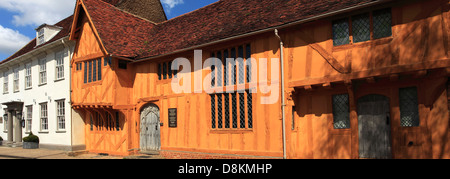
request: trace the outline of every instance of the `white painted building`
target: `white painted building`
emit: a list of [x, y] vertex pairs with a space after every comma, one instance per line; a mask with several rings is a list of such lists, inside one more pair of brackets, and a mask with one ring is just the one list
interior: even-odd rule
[[31, 132], [40, 138], [40, 148], [47, 148], [69, 150], [79, 150], [84, 148], [84, 121], [72, 119], [80, 119], [75, 112], [71, 109], [70, 98], [71, 71], [70, 62], [73, 54], [75, 43], [68, 40], [69, 31], [72, 20], [71, 16], [54, 25], [50, 25], [44, 24], [36, 29], [36, 38], [20, 50], [10, 57], [0, 62], [0, 101], [1, 107], [0, 114], [2, 118], [0, 121], [0, 135], [4, 140], [3, 145], [20, 145], [23, 137], [27, 136]]

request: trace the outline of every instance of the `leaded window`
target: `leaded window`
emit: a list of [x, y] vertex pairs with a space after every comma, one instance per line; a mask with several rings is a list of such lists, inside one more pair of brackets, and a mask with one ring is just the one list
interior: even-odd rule
[[247, 98], [247, 108], [248, 128], [253, 128], [253, 107], [252, 109], [253, 105], [253, 98], [252, 94], [253, 95], [250, 91], [251, 90], [247, 90], [246, 92]]
[[246, 116], [245, 111], [246, 107], [245, 106], [245, 93], [238, 93], [239, 95], [239, 112], [240, 124], [240, 128], [245, 128], [245, 114]]
[[247, 44], [246, 47], [246, 51], [245, 56], [247, 65], [246, 67], [246, 71], [247, 75], [246, 82], [248, 83], [250, 82], [252, 77], [251, 76], [252, 73], [251, 72], [252, 68], [251, 63], [250, 57], [251, 59], [251, 48], [250, 44]]
[[101, 71], [102, 68], [101, 63], [101, 59], [98, 59], [97, 68], [98, 66], [98, 78], [97, 78], [99, 81], [102, 80], [102, 69]]
[[165, 62], [157, 64], [158, 70], [158, 80], [163, 80], [175, 78], [177, 77], [178, 70], [172, 70], [172, 62]]
[[221, 129], [223, 128], [223, 118], [222, 114], [223, 116], [222, 100], [222, 94], [217, 94], [217, 112], [218, 116], [217, 114], [218, 122], [217, 120], [218, 128]]
[[85, 83], [89, 82], [87, 80], [88, 77], [87, 68], [88, 70], [87, 66], [87, 62], [84, 62], [84, 83]]
[[399, 90], [400, 110], [400, 125], [403, 127], [415, 127], [420, 125], [419, 115], [418, 108], [418, 103], [417, 88], [415, 87], [411, 87], [409, 88], [402, 88]]
[[333, 42], [334, 46], [344, 45], [345, 44], [349, 44], [349, 22], [348, 18], [344, 18], [344, 19], [337, 20], [333, 22], [332, 28], [333, 32]]
[[392, 35], [392, 30], [391, 25], [392, 27], [391, 18], [391, 9], [381, 9], [383, 10], [374, 11], [373, 14], [373, 33], [374, 39], [380, 39], [378, 38], [388, 37]]
[[102, 66], [101, 59], [94, 59], [96, 60], [92, 60], [85, 62], [84, 77], [84, 83], [89, 83], [99, 81], [103, 80], [102, 79]]
[[332, 99], [333, 111], [333, 120], [334, 120], [333, 124], [335, 129], [346, 129], [350, 128], [350, 122], [349, 111], [350, 113], [349, 106], [349, 98], [348, 94], [342, 94], [338, 95], [333, 95]]
[[253, 127], [252, 118], [252, 94], [247, 91], [243, 91], [241, 92], [210, 94], [211, 104], [211, 123], [212, 129], [231, 129], [250, 129]]
[[235, 92], [233, 93], [231, 93], [232, 101], [232, 128], [237, 128], [238, 126], [238, 122], [237, 105], [237, 93]]
[[92, 82], [92, 61], [87, 62], [89, 63], [88, 74], [88, 81], [89, 83]]
[[239, 46], [238, 49], [238, 58], [243, 60], [238, 61], [239, 65], [239, 84], [243, 84], [244, 82], [244, 62], [243, 57], [244, 59], [244, 53], [243, 46]]
[[352, 17], [352, 31], [353, 39], [354, 43], [367, 41], [370, 40], [370, 18], [369, 13], [364, 14], [358, 15]]
[[162, 80], [162, 64], [158, 64], [158, 80]]
[[224, 105], [225, 121], [224, 119], [225, 123], [225, 128], [230, 128], [230, 107], [229, 96], [231, 96], [227, 93], [224, 93]]
[[93, 70], [92, 68], [93, 72], [92, 78], [93, 80], [92, 79], [93, 82], [97, 81], [97, 61], [95, 60], [91, 62], [93, 62]]
[[[253, 126], [252, 119], [252, 95], [247, 88], [247, 90], [237, 91], [228, 91], [224, 93], [210, 94], [211, 104], [211, 123], [212, 129], [251, 129]], [[251, 48], [250, 44], [246, 44], [216, 51], [211, 53], [211, 57], [216, 57], [217, 61], [213, 62], [211, 69], [211, 87], [218, 87], [230, 85], [230, 86], [248, 83], [251, 81], [251, 63], [250, 59], [251, 55]]]
[[217, 128], [216, 127], [216, 104], [215, 95], [213, 94], [210, 95], [211, 99], [211, 124], [213, 129]]
[[[388, 9], [384, 9], [366, 13], [355, 15], [351, 17], [351, 20], [348, 18], [339, 19], [332, 22], [332, 27], [333, 45], [338, 46], [348, 44], [350, 44], [350, 40], [351, 38], [353, 43], [363, 42], [380, 38], [392, 36], [391, 11], [389, 7]], [[351, 28], [351, 33], [349, 32]], [[373, 34], [371, 37], [371, 33]]]

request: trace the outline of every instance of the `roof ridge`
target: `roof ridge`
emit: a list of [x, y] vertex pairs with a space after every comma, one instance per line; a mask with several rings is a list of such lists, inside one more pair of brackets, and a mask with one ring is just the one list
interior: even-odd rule
[[[147, 19], [134, 14], [125, 10], [121, 9], [117, 7], [102, 0], [96, 0], [102, 3], [104, 3], [116, 9], [125, 13], [133, 16], [142, 20], [148, 21], [149, 22], [155, 25], [156, 25], [158, 24], [154, 22]], [[123, 3], [122, 2], [123, 0], [120, 0], [117, 4]]]

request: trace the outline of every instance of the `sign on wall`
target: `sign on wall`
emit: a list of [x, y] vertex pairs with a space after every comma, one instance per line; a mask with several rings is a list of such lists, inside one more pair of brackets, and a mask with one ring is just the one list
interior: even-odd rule
[[176, 128], [177, 126], [177, 109], [175, 108], [170, 108], [169, 110], [168, 108], [168, 112], [169, 126], [171, 128]]

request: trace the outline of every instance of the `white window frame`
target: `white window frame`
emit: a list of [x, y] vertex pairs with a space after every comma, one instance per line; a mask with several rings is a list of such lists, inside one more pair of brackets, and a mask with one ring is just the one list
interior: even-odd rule
[[32, 126], [32, 119], [33, 109], [33, 105], [28, 105], [30, 106], [26, 106], [26, 132], [31, 132]]
[[31, 62], [25, 65], [25, 89], [29, 89], [32, 88], [32, 67], [31, 69], [32, 65]]
[[20, 88], [19, 90], [19, 82], [20, 78], [19, 73], [19, 68], [17, 68], [13, 70], [13, 91], [15, 92], [19, 92]]
[[7, 128], [8, 124], [8, 121], [9, 123], [8, 117], [3, 119], [4, 123], [3, 121], [4, 127], [3, 132], [6, 132], [4, 133], [8, 132], [8, 126]]
[[55, 70], [55, 80], [60, 80], [64, 79], [64, 51], [60, 51], [60, 52], [55, 53], [55, 59], [56, 63]]
[[56, 107], [57, 125], [57, 130], [60, 131], [64, 131], [66, 128], [65, 111], [65, 99], [60, 99], [62, 100], [56, 100]]
[[9, 92], [8, 84], [9, 82], [8, 83], [9, 76], [7, 72], [4, 72], [3, 75], [3, 93], [6, 94]]
[[44, 34], [45, 34], [44, 28], [41, 28], [38, 32], [38, 45], [40, 45], [44, 43], [45, 43], [45, 38]]
[[39, 60], [39, 85], [43, 85], [47, 83], [47, 76], [46, 63], [46, 59], [44, 58]]
[[48, 130], [48, 104], [46, 101], [45, 103], [41, 103], [39, 104], [40, 106], [40, 131], [43, 132], [47, 132]]

